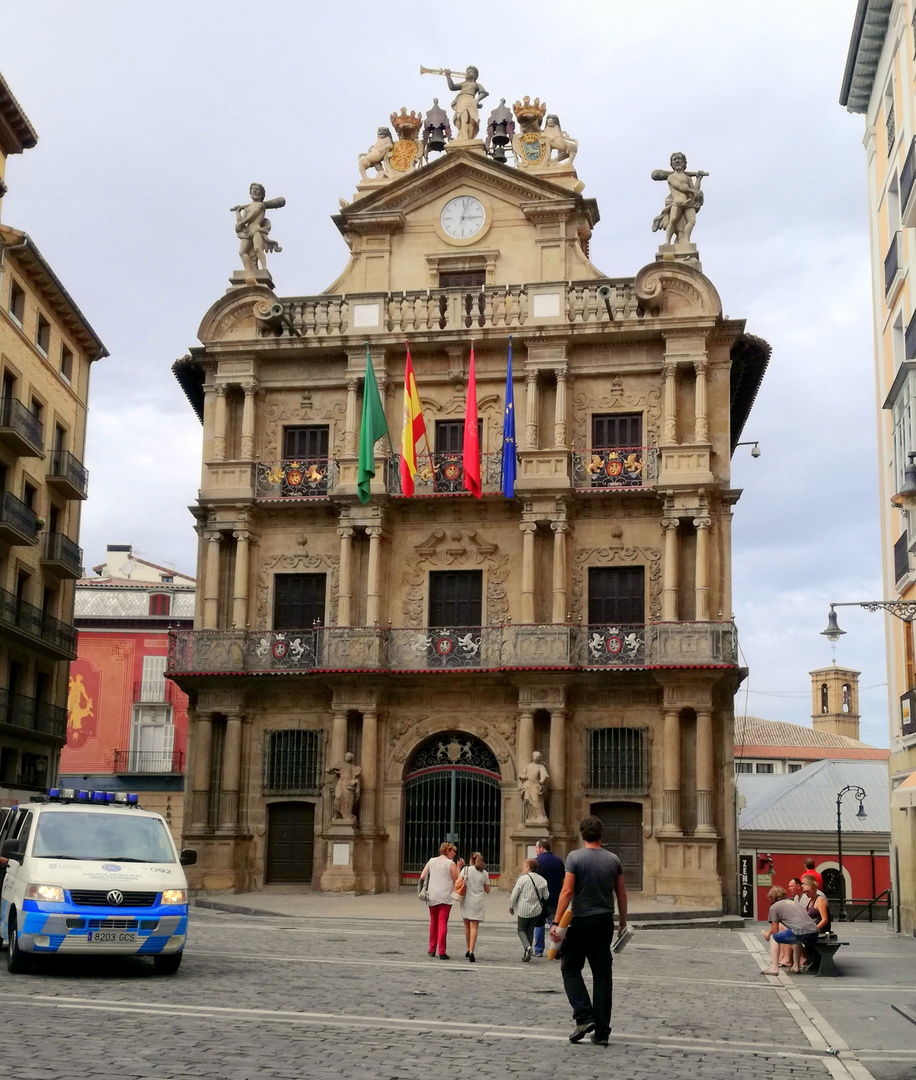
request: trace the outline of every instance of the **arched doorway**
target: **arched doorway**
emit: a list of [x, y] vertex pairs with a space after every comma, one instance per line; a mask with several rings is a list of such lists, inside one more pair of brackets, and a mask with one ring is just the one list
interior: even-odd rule
[[602, 846], [614, 852], [620, 860], [627, 888], [633, 891], [641, 891], [643, 879], [643, 808], [640, 803], [606, 802], [592, 805], [592, 813], [602, 821], [603, 829]]
[[417, 750], [407, 765], [404, 787], [404, 830], [401, 868], [406, 874], [419, 873], [430, 858], [438, 854], [439, 845], [447, 839], [456, 844], [460, 855], [466, 859], [474, 851], [480, 851], [491, 873], [500, 871], [501, 796], [499, 763], [490, 748], [479, 739], [461, 732], [446, 732], [430, 737]]

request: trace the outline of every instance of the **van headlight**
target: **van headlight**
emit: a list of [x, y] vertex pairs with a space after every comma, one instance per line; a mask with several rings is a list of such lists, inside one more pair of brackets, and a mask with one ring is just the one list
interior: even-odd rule
[[184, 889], [168, 889], [162, 891], [161, 900], [161, 905], [174, 905], [187, 903], [187, 891]]
[[66, 900], [63, 887], [48, 885], [30, 884], [25, 893], [25, 898], [46, 902], [57, 902], [62, 903]]

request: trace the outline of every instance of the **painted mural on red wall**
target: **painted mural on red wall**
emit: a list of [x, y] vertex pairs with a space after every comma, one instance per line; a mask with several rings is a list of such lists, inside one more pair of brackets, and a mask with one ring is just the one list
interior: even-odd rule
[[[170, 681], [144, 679], [144, 657], [166, 657], [168, 644], [167, 633], [80, 630], [78, 637], [78, 657], [71, 665], [68, 699], [67, 741], [61, 752], [60, 774], [146, 772], [182, 772], [187, 733], [187, 697]], [[150, 749], [143, 739], [140, 722], [149, 718], [152, 713], [156, 714], [168, 738], [162, 741], [163, 750]], [[158, 734], [150, 724], [144, 731]]]

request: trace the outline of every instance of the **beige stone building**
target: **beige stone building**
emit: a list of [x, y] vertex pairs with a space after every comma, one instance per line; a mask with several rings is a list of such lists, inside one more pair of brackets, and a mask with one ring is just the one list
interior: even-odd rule
[[[88, 476], [83, 464], [90, 365], [109, 354], [31, 238], [25, 232], [0, 224], [0, 547], [0, 805], [10, 805], [30, 791], [46, 787], [56, 779], [59, 753], [66, 736], [67, 669], [76, 652], [76, 632], [73, 626], [73, 582], [82, 575], [82, 553], [78, 545], [80, 507], [87, 494]], [[36, 145], [37, 135], [4, 81], [0, 76], [0, 199], [7, 190], [4, 179], [6, 158]]]
[[[334, 218], [351, 255], [342, 275], [321, 295], [278, 297], [265, 270], [234, 274], [233, 285], [202, 318], [198, 345], [174, 369], [203, 425], [196, 629], [172, 634], [169, 672], [191, 698], [184, 838], [201, 853], [192, 886], [234, 890], [297, 884], [329, 890], [386, 891], [410, 882], [448, 836], [465, 856], [478, 849], [506, 888], [537, 837], [550, 834], [561, 852], [575, 845], [580, 817], [597, 812], [622, 859], [631, 893], [733, 911], [736, 893], [733, 696], [739, 678], [730, 591], [731, 458], [768, 362], [769, 347], [728, 318], [690, 243], [653, 247], [646, 221], [648, 263], [632, 278], [609, 278], [589, 261], [589, 239], [600, 215], [569, 162], [545, 149], [535, 129], [510, 165], [494, 159], [480, 142], [459, 137], [439, 157], [423, 162], [399, 145]], [[421, 445], [415, 495], [401, 495], [397, 457], [401, 440], [405, 338], [409, 343], [432, 454]], [[358, 500], [357, 459], [368, 347], [394, 445], [378, 441], [369, 502]], [[461, 488], [470, 346], [475, 350], [482, 485], [479, 501]], [[501, 485], [507, 359], [511, 334], [517, 409], [517, 484], [507, 499]]]

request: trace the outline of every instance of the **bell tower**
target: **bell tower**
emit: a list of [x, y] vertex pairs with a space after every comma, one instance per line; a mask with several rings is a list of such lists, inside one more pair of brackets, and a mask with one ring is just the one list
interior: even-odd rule
[[860, 672], [836, 665], [834, 661], [830, 666], [814, 670], [809, 673], [812, 680], [812, 717], [815, 730], [829, 732], [859, 740], [858, 683]]

